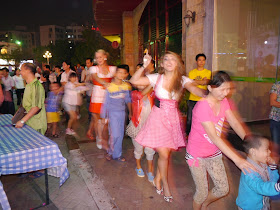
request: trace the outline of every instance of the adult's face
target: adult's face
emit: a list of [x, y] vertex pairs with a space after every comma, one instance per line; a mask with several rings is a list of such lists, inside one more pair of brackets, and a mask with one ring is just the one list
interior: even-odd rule
[[20, 70], [16, 70], [16, 76], [19, 76], [20, 74]]
[[88, 59], [87, 58], [86, 63], [87, 68], [90, 68], [92, 65], [92, 63], [90, 59]]
[[106, 54], [105, 56], [102, 52], [98, 52], [96, 53], [95, 54], [95, 58], [98, 66], [99, 65], [104, 65], [106, 62], [107, 58]]
[[70, 66], [71, 65], [67, 65], [64, 61], [62, 64], [62, 68], [65, 70], [69, 70]]
[[25, 65], [22, 65], [20, 73], [22, 76], [22, 78], [26, 80], [26, 77], [27, 79], [29, 72], [30, 74], [30, 70], [28, 68], [27, 69]]
[[5, 70], [2, 71], [4, 72], [3, 75], [5, 77], [9, 76], [8, 75], [8, 72]]

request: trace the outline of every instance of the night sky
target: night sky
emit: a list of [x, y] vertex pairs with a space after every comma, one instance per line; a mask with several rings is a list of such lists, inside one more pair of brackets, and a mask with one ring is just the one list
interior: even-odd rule
[[1, 12], [0, 31], [2, 30], [13, 29], [14, 26], [19, 25], [24, 25], [28, 26], [32, 28], [37, 27], [40, 25], [47, 25], [52, 24], [63, 25], [67, 25], [73, 22], [79, 24], [86, 23], [91, 24], [93, 21], [93, 13], [92, 0], [5, 0], [1, 2]]

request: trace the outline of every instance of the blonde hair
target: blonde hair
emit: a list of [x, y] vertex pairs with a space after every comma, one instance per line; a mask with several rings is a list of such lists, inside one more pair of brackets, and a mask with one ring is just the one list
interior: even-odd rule
[[[162, 63], [165, 56], [168, 55], [172, 55], [176, 58], [177, 64], [173, 72], [173, 76], [170, 84], [168, 90], [171, 94], [173, 92], [176, 94], [181, 94], [180, 92], [182, 89], [182, 76], [185, 76], [186, 74], [185, 67], [181, 58], [179, 55], [173, 52], [169, 51], [167, 51], [161, 58], [160, 62]], [[159, 73], [160, 74], [164, 74], [165, 70], [164, 69], [160, 64]]]
[[95, 52], [97, 53], [101, 53], [107, 57], [108, 60], [109, 54], [109, 53], [102, 49], [100, 49]]

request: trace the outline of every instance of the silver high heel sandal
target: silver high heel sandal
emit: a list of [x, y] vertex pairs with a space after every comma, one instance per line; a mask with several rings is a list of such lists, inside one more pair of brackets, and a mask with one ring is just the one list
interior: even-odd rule
[[156, 190], [156, 193], [160, 195], [163, 195], [163, 188], [162, 186], [161, 190], [158, 190], [154, 182], [154, 180], [152, 183]]
[[172, 203], [173, 201], [173, 196], [164, 196], [164, 200], [167, 202]]

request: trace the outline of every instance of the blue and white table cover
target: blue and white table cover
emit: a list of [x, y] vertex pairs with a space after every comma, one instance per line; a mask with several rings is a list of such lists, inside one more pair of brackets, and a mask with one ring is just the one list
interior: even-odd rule
[[[22, 128], [18, 129], [12, 126], [11, 121], [12, 115], [0, 115], [0, 176], [2, 175], [24, 173], [48, 168], [48, 174], [56, 177], [60, 177], [60, 186], [68, 179], [69, 175], [67, 167], [67, 161], [62, 155], [57, 144], [39, 133], [30, 127], [26, 125]], [[2, 184], [0, 180], [0, 202], [4, 210], [11, 209], [5, 192]]]

